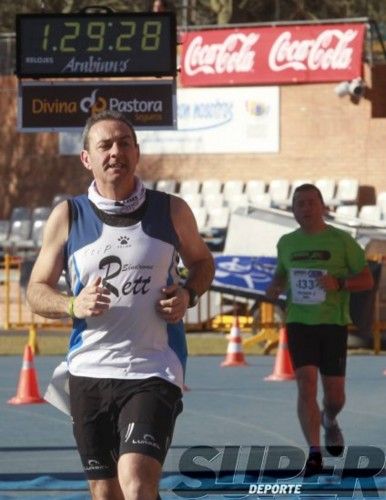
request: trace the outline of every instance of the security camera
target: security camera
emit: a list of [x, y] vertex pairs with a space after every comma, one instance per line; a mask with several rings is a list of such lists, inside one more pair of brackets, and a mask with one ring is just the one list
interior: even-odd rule
[[363, 80], [360, 78], [356, 78], [350, 82], [348, 87], [349, 93], [353, 96], [358, 98], [362, 97], [364, 93], [365, 87]]
[[364, 94], [365, 90], [365, 84], [362, 78], [358, 77], [349, 82], [347, 81], [340, 82], [335, 88], [335, 92], [339, 97], [343, 97], [347, 95], [351, 95], [351, 99], [358, 103], [360, 99]]
[[349, 88], [349, 82], [345, 81], [344, 81], [340, 83], [334, 88], [335, 92], [339, 97], [343, 97], [349, 94], [350, 93]]

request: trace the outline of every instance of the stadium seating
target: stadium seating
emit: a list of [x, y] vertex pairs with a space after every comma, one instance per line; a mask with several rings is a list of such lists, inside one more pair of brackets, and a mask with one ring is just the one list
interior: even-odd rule
[[222, 182], [218, 179], [207, 179], [202, 182], [201, 188], [201, 192], [204, 197], [208, 194], [217, 194], [221, 193], [222, 186]]
[[179, 195], [182, 196], [186, 194], [198, 194], [200, 191], [201, 186], [201, 182], [199, 180], [195, 179], [185, 179], [180, 182]]
[[232, 213], [235, 210], [239, 207], [247, 207], [249, 203], [247, 194], [245, 193], [236, 193], [228, 196], [227, 205]]
[[9, 229], [10, 231], [10, 221], [8, 220], [0, 220], [0, 244], [4, 242], [8, 239]]
[[148, 180], [142, 180], [143, 184], [144, 184], [145, 188], [150, 189], [154, 189], [154, 185], [155, 185], [154, 181]]
[[220, 208], [224, 206], [223, 194], [221, 193], [203, 193], [202, 196], [203, 201], [203, 205], [207, 208], [208, 212], [212, 211], [214, 209]]
[[330, 202], [334, 205], [351, 204], [356, 204], [358, 200], [359, 185], [359, 181], [354, 178], [344, 178], [339, 180], [338, 179], [335, 198]]
[[203, 203], [202, 204], [202, 199], [201, 194], [197, 193], [178, 193], [178, 195], [184, 199], [192, 209], [195, 207], [201, 207]]
[[269, 193], [263, 193], [259, 194], [256, 194], [252, 197], [249, 198], [249, 201], [252, 206], [259, 208], [271, 208], [271, 197]]
[[17, 206], [12, 209], [11, 216], [10, 218], [11, 222], [18, 220], [30, 220], [31, 218], [31, 209], [27, 207], [23, 206]]
[[201, 206], [195, 206], [197, 207], [192, 207], [192, 210], [196, 220], [199, 232], [202, 234], [206, 232], [208, 228], [207, 226], [208, 214], [207, 210], [205, 207]]
[[347, 223], [356, 222], [357, 217], [358, 213], [358, 206], [356, 205], [341, 205], [336, 207], [335, 212], [330, 213], [332, 214], [337, 221], [342, 221], [340, 222]]
[[358, 215], [360, 222], [365, 224], [378, 226], [383, 224], [381, 207], [377, 205], [363, 205], [360, 209]]
[[52, 207], [44, 206], [40, 206], [35, 208], [32, 210], [32, 223], [36, 220], [44, 220], [48, 219], [52, 209]]
[[43, 235], [43, 231], [46, 223], [46, 219], [35, 219], [32, 224], [31, 237], [33, 243], [35, 247], [36, 248], [40, 248], [42, 244]]
[[223, 195], [225, 203], [229, 203], [229, 200], [243, 193], [244, 189], [244, 182], [240, 180], [228, 180], [224, 182], [223, 187]]
[[315, 181], [315, 186], [319, 189], [323, 197], [324, 202], [326, 206], [331, 206], [333, 203], [336, 187], [336, 182], [334, 179], [330, 178], [320, 178]]
[[254, 198], [258, 195], [264, 194], [266, 189], [266, 185], [265, 181], [258, 179], [251, 179], [246, 182], [245, 188], [245, 192], [248, 196], [248, 200], [253, 204], [253, 202]]
[[176, 191], [177, 182], [173, 179], [161, 179], [156, 182], [156, 189], [170, 194], [174, 194]]
[[280, 208], [286, 207], [287, 201], [288, 200], [290, 183], [288, 179], [274, 179], [270, 181], [268, 188], [268, 192], [271, 198], [271, 203], [273, 207]]
[[383, 219], [385, 219], [386, 221], [386, 191], [379, 192], [376, 198], [376, 203], [381, 209]]
[[51, 204], [52, 206], [52, 208], [59, 204], [61, 202], [67, 200], [70, 196], [70, 195], [62, 193], [58, 193], [60, 194], [56, 194], [53, 199]]

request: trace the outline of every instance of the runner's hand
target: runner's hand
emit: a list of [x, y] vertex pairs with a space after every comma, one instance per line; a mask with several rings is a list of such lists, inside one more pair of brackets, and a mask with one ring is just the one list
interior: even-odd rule
[[93, 316], [99, 316], [106, 312], [109, 308], [110, 300], [110, 291], [102, 285], [101, 287], [102, 277], [97, 277], [92, 284], [84, 288], [74, 299], [73, 310], [75, 317], [80, 319]]
[[176, 284], [175, 284], [162, 288], [161, 292], [163, 296], [156, 305], [156, 310], [163, 319], [169, 323], [177, 323], [184, 317], [189, 303], [189, 294], [187, 290]]

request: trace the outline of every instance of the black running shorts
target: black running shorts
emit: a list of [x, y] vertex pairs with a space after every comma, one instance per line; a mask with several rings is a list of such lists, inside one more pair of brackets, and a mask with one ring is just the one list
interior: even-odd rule
[[117, 476], [117, 462], [120, 455], [131, 452], [140, 453], [154, 458], [163, 464], [172, 438], [176, 418], [182, 410], [181, 390], [175, 385], [157, 377], [141, 380], [97, 379], [70, 375], [70, 390], [71, 412], [73, 423], [73, 431], [85, 473], [88, 479], [107, 479]]
[[311, 365], [318, 367], [322, 375], [331, 376], [344, 376], [346, 369], [347, 345], [347, 326], [330, 324], [308, 325], [300, 323], [287, 323], [288, 345], [294, 368], [299, 368], [304, 366]]

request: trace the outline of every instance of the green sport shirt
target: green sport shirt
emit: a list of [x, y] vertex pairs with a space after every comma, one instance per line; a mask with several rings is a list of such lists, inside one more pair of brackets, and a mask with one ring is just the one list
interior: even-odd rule
[[286, 323], [297, 322], [311, 325], [318, 324], [330, 324], [345, 325], [351, 322], [349, 311], [349, 291], [333, 291], [325, 292], [318, 287], [315, 278], [323, 272], [327, 272], [337, 278], [346, 278], [362, 271], [367, 264], [364, 252], [355, 240], [346, 232], [327, 224], [325, 231], [315, 234], [306, 234], [300, 228], [281, 237], [277, 245], [278, 255], [278, 262], [276, 272], [287, 279], [287, 304]]

